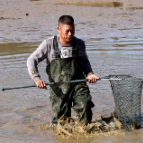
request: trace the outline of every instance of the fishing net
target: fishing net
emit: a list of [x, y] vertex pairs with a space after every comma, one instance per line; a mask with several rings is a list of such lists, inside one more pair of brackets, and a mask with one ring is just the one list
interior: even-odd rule
[[[113, 92], [115, 105], [115, 109], [114, 114], [106, 118], [107, 117], [100, 116], [95, 119], [92, 120], [92, 123], [85, 125], [78, 122], [78, 118], [73, 116], [74, 117], [66, 118], [66, 117], [59, 120], [58, 119], [58, 124], [56, 128], [54, 128], [53, 133], [54, 136], [61, 138], [87, 138], [99, 136], [104, 135], [102, 136], [115, 135], [121, 135], [125, 134], [119, 129], [125, 128], [130, 130], [137, 129], [141, 127], [141, 102], [142, 86], [142, 82], [143, 80], [139, 78], [130, 76], [128, 75], [110, 75], [99, 79], [107, 80], [106, 79], [110, 81], [112, 90]], [[52, 128], [54, 127], [47, 124], [44, 124], [37, 127], [41, 130], [47, 130], [49, 127]]]
[[115, 106], [114, 116], [122, 123], [124, 128], [131, 130], [133, 129], [137, 129], [141, 127], [141, 103], [142, 85], [142, 79], [136, 78], [138, 77], [134, 77], [127, 75], [112, 75], [108, 76], [110, 81], [113, 93], [114, 98]]
[[[111, 84], [111, 87], [113, 92], [115, 105], [115, 109], [114, 114], [108, 117], [100, 116], [95, 119], [92, 120], [92, 123], [85, 125], [78, 122], [78, 118], [73, 116], [74, 117], [66, 118], [66, 117], [59, 120], [58, 119], [58, 124], [55, 129], [54, 127], [53, 134], [54, 136], [65, 139], [66, 138], [72, 138], [76, 139], [81, 138], [87, 138], [99, 136], [120, 135], [124, 135], [124, 132], [119, 129], [125, 128], [130, 130], [137, 129], [141, 127], [141, 102], [142, 86], [142, 82], [143, 80], [139, 78], [130, 76], [128, 75], [110, 75], [99, 79], [109, 80]], [[53, 126], [48, 124], [43, 124], [37, 127], [37, 128], [41, 130], [46, 130], [50, 128], [53, 128]]]

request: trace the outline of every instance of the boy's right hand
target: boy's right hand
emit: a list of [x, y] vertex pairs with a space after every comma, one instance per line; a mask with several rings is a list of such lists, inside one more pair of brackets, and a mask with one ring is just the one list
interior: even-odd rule
[[44, 80], [39, 79], [39, 81], [38, 79], [35, 83], [38, 88], [45, 89], [47, 90], [46, 84]]

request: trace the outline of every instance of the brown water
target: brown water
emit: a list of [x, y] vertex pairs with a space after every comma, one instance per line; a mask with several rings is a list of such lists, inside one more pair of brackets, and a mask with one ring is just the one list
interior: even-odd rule
[[[0, 87], [4, 87], [24, 85], [34, 84], [33, 83], [28, 74], [26, 66], [26, 61], [28, 57], [44, 39], [49, 37], [52, 35], [57, 34], [57, 29], [56, 31], [58, 17], [63, 14], [71, 14], [75, 18], [76, 28], [76, 36], [85, 40], [87, 47], [87, 53], [94, 72], [100, 77], [112, 74], [129, 74], [143, 78], [143, 63], [142, 65], [143, 57], [143, 23], [142, 25], [143, 17], [143, 1], [139, 0], [134, 0], [126, 1], [128, 0], [113, 1], [117, 3], [106, 0], [105, 2], [97, 0], [92, 1], [84, 0], [81, 4], [81, 1], [72, 1], [47, 0], [30, 0], [1, 0], [0, 3], [0, 50]], [[47, 91], [35, 88], [30, 88], [24, 89], [6, 91], [4, 92], [0, 91], [0, 142], [39, 143], [45, 143], [49, 142], [62, 143], [66, 142], [73, 143], [82, 143], [86, 142], [103, 143], [123, 143], [134, 142], [139, 143], [143, 142], [143, 129], [132, 131], [124, 131], [125, 135], [117, 135], [102, 136], [94, 138], [75, 140], [68, 140], [56, 139], [52, 134], [51, 130], [39, 130], [38, 126], [50, 122], [54, 115], [52, 111]], [[95, 84], [89, 84], [90, 89], [95, 105], [93, 109], [93, 116], [96, 117], [99, 115], [109, 114], [114, 111], [114, 103], [111, 88], [108, 81], [99, 81]], [[48, 82], [47, 76], [45, 72], [45, 61], [39, 64], [39, 69], [43, 79]], [[30, 15], [25, 16], [26, 12]], [[143, 106], [142, 108], [142, 114], [143, 112]]]

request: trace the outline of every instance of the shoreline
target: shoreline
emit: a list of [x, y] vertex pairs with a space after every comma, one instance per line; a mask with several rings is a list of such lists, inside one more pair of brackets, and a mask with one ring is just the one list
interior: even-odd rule
[[44, 0], [40, 1], [32, 1], [26, 0], [25, 2], [22, 0], [18, 1], [14, 0], [7, 2], [3, 0], [0, 4], [2, 7], [0, 11], [1, 12], [0, 21], [1, 25], [0, 32], [1, 30], [0, 37], [0, 43], [7, 43], [34, 42], [38, 42], [42, 41], [47, 38], [58, 33], [56, 29], [57, 27], [57, 21], [60, 16], [66, 13], [73, 16], [75, 20], [76, 36], [82, 39], [97, 38], [128, 37], [143, 37], [143, 27], [142, 23], [143, 19], [143, 1], [139, 0], [136, 2], [132, 1], [134, 0], [128, 1], [119, 0], [115, 3], [108, 0], [104, 2], [100, 2], [96, 0], [93, 2], [89, 2], [85, 0], [83, 4], [78, 0], [72, 3], [68, 0], [65, 2], [57, 0], [53, 1], [48, 1]]

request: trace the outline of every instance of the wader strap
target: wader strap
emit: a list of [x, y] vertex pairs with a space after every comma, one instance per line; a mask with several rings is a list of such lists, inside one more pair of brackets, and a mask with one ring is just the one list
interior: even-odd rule
[[72, 46], [73, 50], [72, 55], [73, 57], [77, 57], [77, 50], [76, 46], [75, 37], [73, 37], [73, 48]]
[[60, 57], [60, 53], [58, 43], [58, 37], [57, 36], [58, 35], [54, 36], [53, 45], [54, 51], [55, 49], [55, 56], [58, 60]]

